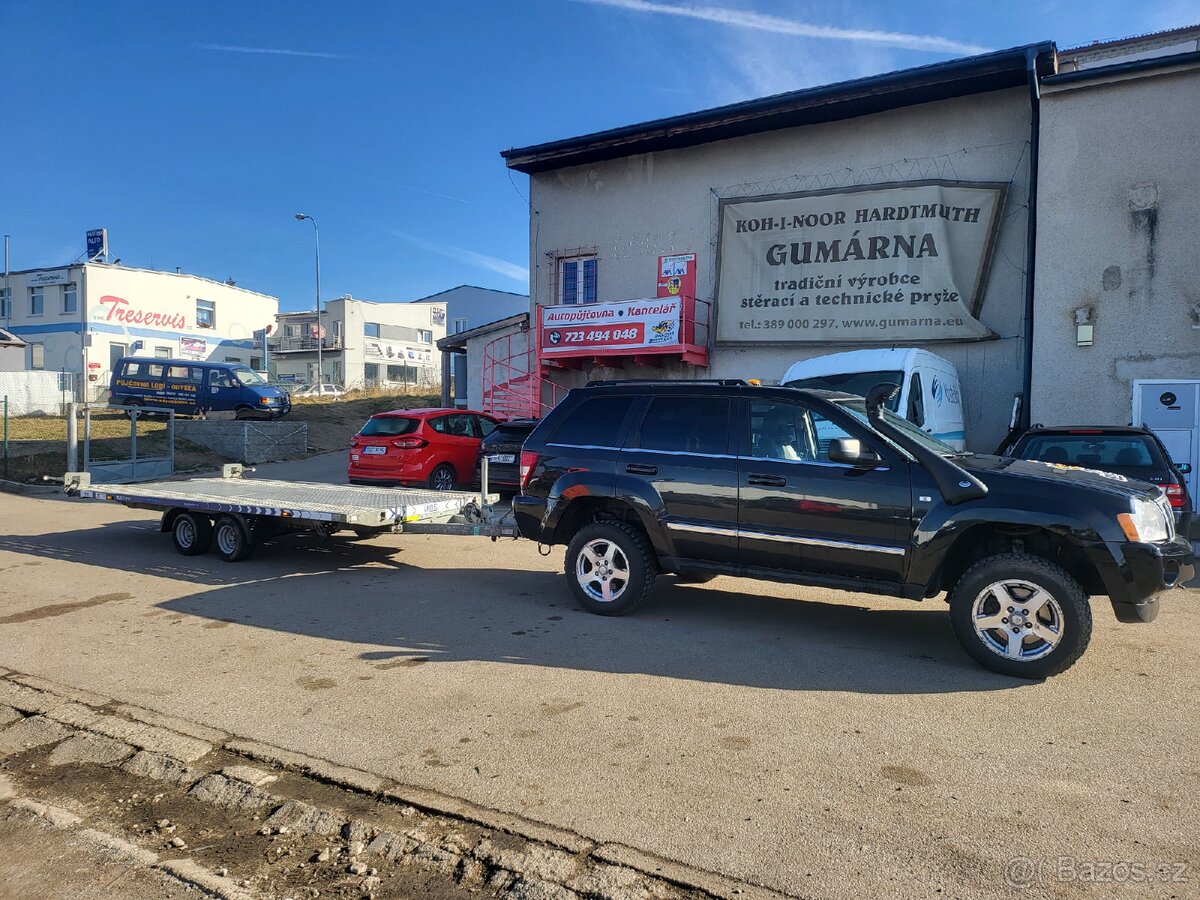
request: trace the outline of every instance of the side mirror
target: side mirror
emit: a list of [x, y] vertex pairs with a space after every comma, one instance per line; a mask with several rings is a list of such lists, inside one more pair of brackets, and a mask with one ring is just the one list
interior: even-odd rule
[[1176, 467], [1181, 474], [1186, 475], [1190, 474], [1192, 471], [1192, 467], [1190, 463], [1175, 463]]
[[860, 440], [851, 438], [839, 438], [831, 441], [827, 454], [830, 461], [858, 466], [872, 466], [882, 462], [881, 457], [873, 450], [863, 447]]

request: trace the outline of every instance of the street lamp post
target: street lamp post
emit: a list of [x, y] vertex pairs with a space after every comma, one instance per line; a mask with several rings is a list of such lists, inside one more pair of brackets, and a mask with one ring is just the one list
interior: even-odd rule
[[320, 276], [319, 228], [315, 217], [302, 213], [297, 213], [294, 218], [298, 221], [309, 220], [314, 224], [315, 247], [316, 290], [317, 318], [317, 336], [318, 394], [322, 389], [324, 383], [323, 372], [323, 357], [322, 352], [323, 344]]

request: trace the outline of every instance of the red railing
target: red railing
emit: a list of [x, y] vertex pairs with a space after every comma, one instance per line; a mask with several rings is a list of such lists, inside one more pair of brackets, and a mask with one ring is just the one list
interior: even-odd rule
[[540, 418], [556, 404], [566, 391], [542, 374], [537, 351], [538, 331], [531, 330], [504, 335], [492, 341], [483, 348], [482, 403], [484, 410], [509, 418], [525, 417]]

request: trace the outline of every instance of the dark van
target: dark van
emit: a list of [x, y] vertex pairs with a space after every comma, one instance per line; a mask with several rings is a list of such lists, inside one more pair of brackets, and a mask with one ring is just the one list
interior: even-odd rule
[[205, 362], [190, 360], [124, 357], [114, 367], [110, 383], [110, 404], [129, 406], [168, 407], [183, 415], [198, 415], [212, 411], [234, 411], [238, 418], [260, 417], [279, 418], [291, 411], [290, 397], [286, 392], [269, 385], [263, 376], [243, 364]]

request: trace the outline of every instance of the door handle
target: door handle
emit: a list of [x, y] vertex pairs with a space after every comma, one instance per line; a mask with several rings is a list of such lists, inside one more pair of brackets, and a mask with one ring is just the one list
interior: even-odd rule
[[646, 475], [656, 475], [658, 472], [658, 467], [653, 465], [633, 464], [626, 465], [626, 472], [631, 474]]
[[763, 474], [750, 474], [748, 477], [748, 483], [752, 485], [778, 487], [782, 487], [786, 486], [786, 478], [779, 476], [775, 476]]

